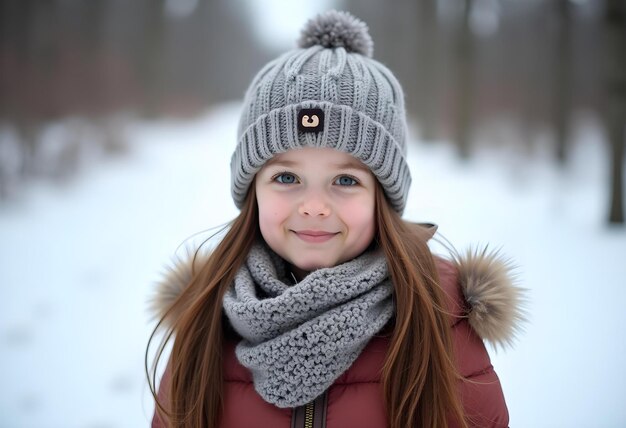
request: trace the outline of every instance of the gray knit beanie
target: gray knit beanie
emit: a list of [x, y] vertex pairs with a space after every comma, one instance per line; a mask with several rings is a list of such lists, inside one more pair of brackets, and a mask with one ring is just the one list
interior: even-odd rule
[[382, 185], [393, 208], [401, 214], [404, 210], [411, 179], [406, 159], [406, 121], [402, 88], [396, 78], [385, 66], [372, 59], [373, 43], [366, 24], [347, 13], [331, 10], [310, 20], [303, 29], [298, 48], [284, 54], [263, 67], [253, 80], [245, 96], [243, 109], [238, 128], [238, 143], [231, 160], [231, 192], [237, 208], [241, 208], [249, 187], [255, 175], [267, 161], [277, 154], [301, 147], [329, 147], [351, 154], [369, 167]]

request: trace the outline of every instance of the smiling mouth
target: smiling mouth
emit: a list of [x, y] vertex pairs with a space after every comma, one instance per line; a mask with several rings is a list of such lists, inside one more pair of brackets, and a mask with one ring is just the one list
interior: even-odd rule
[[313, 231], [306, 230], [298, 231], [292, 230], [293, 233], [300, 239], [306, 242], [311, 243], [320, 243], [325, 242], [331, 239], [339, 233], [337, 232]]

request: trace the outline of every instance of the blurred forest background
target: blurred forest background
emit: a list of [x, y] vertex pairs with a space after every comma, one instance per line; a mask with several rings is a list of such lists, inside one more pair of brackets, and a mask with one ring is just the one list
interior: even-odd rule
[[[17, 196], [24, 182], [34, 177], [63, 181], [74, 176], [84, 162], [128, 151], [124, 130], [128, 121], [174, 117], [192, 117], [223, 101], [240, 100], [254, 73], [267, 61], [295, 44], [295, 38], [269, 44], [262, 32], [272, 31], [258, 7], [281, 4], [238, 0], [0, 0], [0, 201]], [[591, 115], [600, 123], [606, 138], [607, 174], [606, 223], [624, 224], [624, 157], [626, 114], [626, 0], [340, 0], [327, 2], [328, 6], [348, 10], [368, 23], [375, 43], [374, 57], [394, 70], [405, 89], [408, 109], [419, 140], [428, 145], [443, 140], [454, 141], [460, 158], [470, 158], [478, 146], [500, 147], [514, 145], [519, 156], [531, 156], [536, 150], [550, 150], [556, 168], [567, 165], [573, 125], [581, 115]], [[284, 1], [286, 8], [300, 3]]]

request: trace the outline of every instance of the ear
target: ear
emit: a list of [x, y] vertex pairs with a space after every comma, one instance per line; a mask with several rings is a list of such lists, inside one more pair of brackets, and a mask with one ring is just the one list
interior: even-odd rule
[[519, 333], [523, 330], [523, 325], [527, 320], [527, 290], [516, 286], [512, 262], [503, 258], [498, 251], [489, 251], [486, 247], [482, 249], [468, 249], [464, 256], [455, 256], [455, 261], [459, 274], [459, 280], [462, 291], [469, 308], [468, 318], [471, 326], [483, 339], [491, 343], [495, 348], [511, 346]]

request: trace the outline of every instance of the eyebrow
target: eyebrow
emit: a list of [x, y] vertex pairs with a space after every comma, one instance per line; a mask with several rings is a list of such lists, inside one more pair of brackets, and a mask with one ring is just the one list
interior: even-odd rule
[[274, 165], [292, 167], [297, 165], [297, 162], [286, 160], [279, 160], [275, 157], [266, 162], [266, 166]]
[[360, 170], [367, 171], [369, 172], [370, 170], [367, 166], [357, 160], [353, 160], [355, 161], [349, 161], [344, 163], [332, 165], [339, 169], [356, 169]]
[[[365, 171], [369, 171], [368, 167], [355, 159], [354, 161], [349, 161], [341, 163], [333, 164], [332, 167], [339, 169], [355, 169]], [[267, 162], [267, 165], [274, 165], [288, 167], [293, 167], [298, 166], [298, 162], [287, 160], [282, 160], [274, 158]]]

